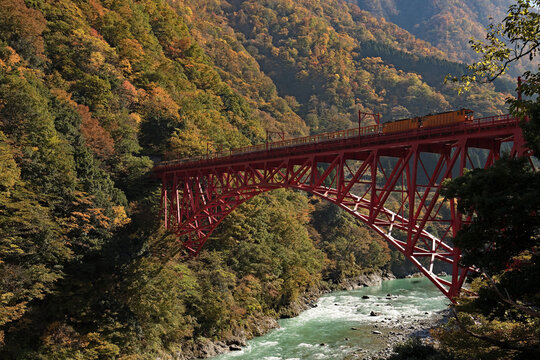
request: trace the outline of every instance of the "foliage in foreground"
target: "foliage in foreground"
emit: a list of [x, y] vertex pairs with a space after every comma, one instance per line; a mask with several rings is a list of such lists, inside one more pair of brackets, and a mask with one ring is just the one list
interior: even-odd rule
[[[447, 197], [458, 198], [458, 209], [462, 214], [473, 217], [471, 223], [458, 233], [455, 242], [463, 251], [463, 266], [477, 265], [479, 273], [472, 285], [472, 290], [477, 292], [477, 297], [461, 297], [454, 308], [454, 318], [445, 326], [434, 333], [443, 346], [458, 357], [481, 359], [531, 359], [540, 357], [540, 235], [540, 174], [527, 159], [512, 159], [504, 158], [488, 169], [476, 169], [446, 184], [443, 191]], [[503, 23], [491, 26], [487, 36], [488, 43], [474, 42], [473, 47], [483, 55], [483, 59], [470, 67], [475, 73], [460, 80], [465, 87], [472, 81], [481, 78], [494, 79], [504, 72], [509, 64], [523, 58], [534, 59], [540, 46], [540, 14], [538, 10], [539, 1], [519, 0], [511, 6]], [[536, 157], [540, 154], [540, 97], [539, 72], [523, 74], [526, 82], [520, 91], [531, 98], [523, 100], [510, 100], [514, 115], [523, 118], [523, 133], [528, 147]]]
[[455, 358], [446, 351], [434, 348], [432, 345], [427, 344], [423, 344], [419, 338], [412, 338], [406, 342], [398, 345], [393, 348], [395, 354], [391, 355], [387, 360], [455, 360]]
[[[337, 280], [374, 267], [386, 266], [389, 256], [385, 245], [367, 236], [364, 241], [349, 238], [366, 235], [366, 231], [335, 209], [316, 209], [326, 220], [318, 231], [309, 221], [314, 207], [303, 194], [282, 191], [252, 200], [227, 219], [198, 260], [180, 260], [174, 238], [163, 232], [158, 218], [159, 184], [149, 176], [154, 159], [200, 155], [218, 148], [238, 147], [263, 141], [265, 129], [286, 131], [290, 136], [351, 126], [357, 102], [391, 117], [454, 107], [472, 98], [452, 96], [445, 85], [432, 86], [423, 81], [424, 74], [433, 79], [439, 69], [454, 66], [438, 58], [443, 54], [406, 33], [340, 1], [162, 1], [0, 0], [0, 358], [101, 359], [165, 356], [188, 349], [205, 339], [259, 333], [258, 321], [261, 317], [278, 315], [324, 277]], [[486, 112], [497, 113], [502, 109], [501, 95], [487, 89], [474, 93], [475, 103]], [[377, 42], [392, 54], [399, 54], [399, 64], [366, 55], [375, 50], [359, 46], [368, 40]], [[398, 68], [410, 59], [409, 52], [420, 52], [429, 69], [420, 74]], [[298, 116], [305, 115], [311, 129]], [[326, 231], [339, 241], [319, 232]]]

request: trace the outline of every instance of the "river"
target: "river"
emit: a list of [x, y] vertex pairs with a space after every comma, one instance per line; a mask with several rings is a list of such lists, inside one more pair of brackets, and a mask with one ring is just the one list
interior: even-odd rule
[[[305, 311], [297, 317], [279, 320], [280, 328], [271, 331], [265, 335], [251, 340], [241, 351], [230, 352], [213, 358], [213, 360], [264, 360], [346, 359], [363, 352], [373, 353], [386, 348], [388, 344], [388, 336], [393, 336], [394, 332], [399, 333], [400, 329], [410, 329], [420, 322], [435, 316], [437, 312], [446, 308], [449, 302], [428, 279], [424, 278], [386, 280], [379, 286], [367, 287], [352, 291], [335, 292], [322, 296], [317, 303], [317, 307]], [[369, 316], [373, 310], [378, 316]], [[369, 299], [362, 299], [366, 295]]]

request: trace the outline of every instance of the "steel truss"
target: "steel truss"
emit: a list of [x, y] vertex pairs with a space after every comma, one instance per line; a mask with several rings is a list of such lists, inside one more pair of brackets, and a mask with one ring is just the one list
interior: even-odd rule
[[[155, 167], [156, 173], [163, 181], [162, 206], [166, 227], [174, 232], [189, 253], [196, 255], [222, 220], [238, 206], [258, 194], [280, 188], [298, 189], [323, 198], [339, 206], [367, 225], [408, 258], [450, 299], [457, 296], [470, 269], [459, 266], [460, 250], [452, 245], [452, 238], [467, 220], [457, 213], [455, 199], [443, 199], [439, 193], [441, 182], [463, 174], [465, 169], [491, 166], [501, 155], [505, 146], [511, 156], [528, 155], [517, 120], [506, 116], [478, 120], [474, 123], [435, 129], [423, 129], [413, 132], [385, 135], [380, 134], [342, 139], [313, 144], [303, 144], [283, 148]], [[452, 272], [450, 281], [438, 275], [444, 263], [451, 265]]]

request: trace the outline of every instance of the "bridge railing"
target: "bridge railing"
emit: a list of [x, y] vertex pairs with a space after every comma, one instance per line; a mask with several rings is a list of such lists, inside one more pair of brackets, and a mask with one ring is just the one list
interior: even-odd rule
[[[373, 135], [382, 135], [382, 129], [383, 125], [373, 125], [365, 127], [318, 134], [309, 136], [259, 144], [255, 145], [232, 149], [213, 152], [207, 154], [194, 157], [170, 160], [160, 162], [158, 166], [164, 166], [221, 158], [230, 156], [250, 153], [307, 144], [325, 142], [335, 140]], [[446, 127], [459, 125], [467, 127], [476, 127], [484, 125], [501, 124], [517, 121], [510, 115], [499, 115], [475, 119], [471, 122], [465, 123], [452, 124], [442, 127]], [[430, 128], [430, 130], [435, 130], [438, 128]], [[397, 134], [393, 132], [392, 135]]]
[[499, 123], [501, 124], [507, 122], [514, 122], [516, 118], [508, 114], [505, 115], [491, 116], [482, 118], [474, 119], [472, 123], [474, 124], [472, 125], [478, 125], [482, 124], [482, 125]]

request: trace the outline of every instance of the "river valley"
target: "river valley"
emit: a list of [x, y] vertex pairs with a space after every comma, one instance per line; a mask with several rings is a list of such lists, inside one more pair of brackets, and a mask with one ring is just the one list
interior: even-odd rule
[[351, 291], [339, 291], [322, 296], [315, 307], [305, 311], [295, 318], [279, 320], [280, 327], [271, 331], [265, 335], [251, 340], [242, 350], [230, 352], [213, 358], [215, 360], [255, 360], [264, 359], [268, 360], [325, 359], [366, 359], [378, 355], [384, 355], [391, 349], [391, 344], [407, 338], [411, 334], [426, 336], [424, 329], [441, 317], [440, 312], [446, 308], [449, 302], [427, 278], [412, 278], [383, 281], [381, 285], [363, 288]]

